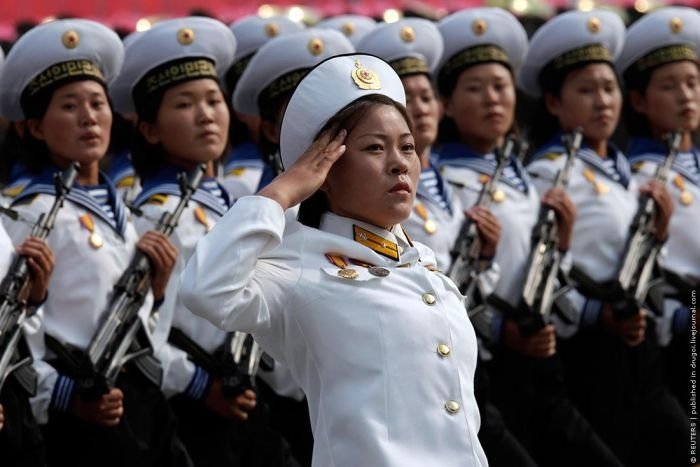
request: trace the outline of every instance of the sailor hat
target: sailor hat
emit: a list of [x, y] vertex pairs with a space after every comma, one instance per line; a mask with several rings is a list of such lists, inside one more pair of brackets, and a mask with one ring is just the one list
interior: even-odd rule
[[116, 109], [121, 112], [134, 112], [149, 96], [186, 81], [203, 78], [222, 79], [233, 60], [236, 47], [236, 41], [230, 29], [224, 24], [214, 19], [203, 17], [186, 17], [159, 22], [152, 28], [137, 35], [127, 43], [124, 64], [122, 71], [110, 90]]
[[292, 91], [307, 72], [319, 63], [332, 56], [354, 52], [354, 47], [343, 34], [331, 29], [310, 28], [302, 31], [275, 38], [263, 45], [253, 57], [239, 80], [233, 95], [232, 103], [235, 110], [242, 113], [252, 115], [260, 115], [259, 102], [266, 103], [287, 92]]
[[119, 72], [123, 62], [124, 54], [122, 43], [117, 34], [102, 24], [93, 21], [81, 19], [64, 19], [43, 24], [35, 27], [22, 36], [13, 46], [5, 61], [0, 81], [0, 114], [11, 120], [24, 120], [27, 112], [35, 98], [60, 86], [77, 80], [90, 79], [109, 85]]
[[373, 94], [384, 95], [405, 106], [405, 92], [400, 78], [391, 66], [381, 59], [370, 55], [358, 54], [351, 54], [328, 59], [309, 72], [297, 86], [289, 101], [282, 121], [280, 143], [282, 163], [286, 167], [290, 167], [309, 147], [318, 133], [335, 114], [357, 99]]
[[291, 20], [287, 17], [279, 15], [266, 18], [256, 15], [248, 15], [229, 25], [236, 39], [237, 45], [236, 52], [233, 63], [226, 75], [226, 83], [228, 90], [232, 91], [255, 52], [272, 38], [303, 30], [304, 26], [300, 23]]
[[443, 39], [435, 23], [428, 20], [416, 18], [408, 18], [397, 22], [381, 24], [366, 35], [357, 45], [358, 52], [375, 55], [387, 61], [401, 77], [419, 73], [430, 74], [435, 68], [442, 55], [443, 47]]
[[340, 15], [322, 20], [315, 26], [321, 28], [328, 28], [336, 30], [344, 34], [349, 39], [352, 44], [356, 47], [363, 37], [377, 27], [377, 22], [373, 19], [365, 16], [357, 15]]
[[620, 17], [614, 12], [605, 10], [593, 10], [591, 11], [570, 11], [554, 17], [537, 30], [531, 39], [528, 53], [519, 75], [519, 87], [526, 93], [534, 97], [539, 97], [541, 93], [541, 82], [542, 76], [585, 63], [608, 62], [612, 64], [621, 51], [624, 43], [625, 26]]

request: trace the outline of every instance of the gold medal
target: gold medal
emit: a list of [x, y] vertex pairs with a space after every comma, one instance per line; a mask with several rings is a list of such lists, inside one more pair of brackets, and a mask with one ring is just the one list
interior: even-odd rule
[[686, 206], [691, 205], [693, 201], [693, 197], [691, 193], [688, 191], [682, 191], [680, 195], [680, 200], [682, 204]]
[[338, 276], [345, 279], [356, 279], [359, 275], [359, 274], [356, 270], [352, 269], [340, 269], [337, 273]]
[[685, 187], [685, 181], [680, 175], [676, 175], [673, 182], [674, 184], [681, 192], [679, 198], [681, 203], [685, 206], [692, 204], [693, 200], [693, 196]]
[[209, 232], [210, 228], [207, 217], [206, 213], [202, 207], [201, 206], [197, 206], [194, 211], [194, 216], [197, 221], [204, 226], [205, 230], [205, 232]]
[[597, 180], [593, 172], [589, 168], [585, 168], [583, 172], [584, 177], [592, 184], [595, 190], [598, 195], [604, 195], [608, 193], [611, 189], [605, 184]]
[[101, 248], [104, 244], [103, 238], [95, 231], [95, 225], [93, 220], [89, 213], [87, 213], [79, 217], [79, 220], [81, 224], [90, 234], [88, 238], [88, 242], [91, 247], [95, 249]]
[[595, 189], [598, 195], [603, 195], [607, 194], [610, 190], [610, 189], [607, 185], [599, 181], [595, 183]]
[[419, 217], [424, 221], [423, 225], [424, 229], [428, 234], [433, 235], [437, 230], [437, 224], [433, 220], [428, 218], [428, 213], [426, 207], [421, 203], [417, 203], [414, 208]]
[[500, 190], [497, 190], [492, 193], [492, 199], [497, 203], [501, 203], [506, 200], [506, 196], [504, 192]]
[[94, 232], [89, 236], [89, 243], [94, 249], [98, 249], [102, 247], [104, 243], [102, 237], [98, 234]]

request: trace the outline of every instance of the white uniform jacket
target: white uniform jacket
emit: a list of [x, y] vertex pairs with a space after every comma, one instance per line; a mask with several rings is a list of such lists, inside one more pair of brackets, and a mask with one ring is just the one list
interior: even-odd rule
[[[483, 466], [488, 465], [477, 437], [480, 421], [472, 389], [477, 350], [475, 334], [463, 307], [463, 297], [445, 276], [424, 266], [435, 266], [432, 252], [422, 245], [411, 246], [398, 225], [392, 232], [326, 213], [319, 230], [288, 220], [279, 205], [270, 199], [256, 196], [241, 198], [208, 235], [202, 239], [181, 277], [181, 297], [188, 308], [223, 329], [250, 331], [273, 358], [286, 364], [307, 395], [315, 443], [313, 465], [317, 467], [366, 466], [424, 467], [428, 465]], [[358, 241], [373, 245], [381, 254]]]
[[[56, 217], [54, 227], [47, 241], [55, 256], [55, 267], [50, 280], [47, 299], [43, 306], [43, 329], [58, 340], [85, 351], [105, 317], [114, 286], [129, 264], [135, 252], [135, 244], [138, 238], [134, 227], [128, 218], [126, 208], [111, 186], [111, 197], [117, 197], [115, 217], [116, 221], [110, 221], [98, 203], [85, 192], [75, 186]], [[19, 213], [23, 221], [5, 222], [6, 228], [15, 245], [20, 244], [29, 235], [32, 225], [41, 214], [49, 211], [54, 201], [53, 186], [43, 183], [43, 179], [37, 176], [37, 183], [32, 183], [16, 199], [13, 209]], [[48, 408], [52, 398], [66, 396], [62, 389], [54, 391], [57, 376], [53, 370], [51, 375], [40, 375], [39, 392], [35, 398], [39, 405], [33, 409], [40, 422], [46, 422]], [[138, 314], [146, 325], [153, 303], [150, 292]], [[39, 355], [45, 355], [49, 362], [53, 357], [49, 351], [43, 348], [43, 342], [36, 342], [32, 349]], [[95, 248], [90, 242], [91, 237], [101, 239], [101, 247]]]
[[251, 195], [257, 192], [258, 188], [264, 168], [264, 162], [257, 146], [251, 142], [246, 142], [233, 150], [223, 168], [223, 176], [221, 183], [227, 191], [232, 201], [241, 197]]
[[[669, 237], [665, 245], [666, 255], [661, 262], [664, 269], [700, 282], [700, 166], [700, 160], [696, 148], [689, 152], [682, 152], [676, 158], [669, 173], [667, 187], [674, 201], [674, 212], [669, 223]], [[628, 156], [633, 167], [633, 177], [640, 185], [654, 177], [659, 166], [666, 158], [666, 150], [659, 141], [644, 139], [636, 139], [631, 142]], [[690, 310], [677, 300], [669, 299], [664, 304], [664, 316], [657, 319], [657, 332], [660, 345], [667, 345], [672, 338], [674, 329], [678, 332], [687, 332], [688, 315]], [[686, 297], [686, 303], [690, 301], [692, 297]]]
[[[629, 234], [630, 225], [637, 210], [638, 202], [637, 182], [630, 179], [629, 165], [623, 154], [612, 149], [608, 164], [589, 148], [583, 147], [577, 154], [571, 171], [567, 192], [576, 207], [576, 217], [570, 250], [573, 264], [598, 283], [614, 280]], [[552, 186], [559, 171], [563, 169], [566, 161], [565, 150], [556, 138], [556, 143], [549, 144], [538, 151], [528, 169], [533, 182], [541, 192]], [[602, 305], [598, 300], [587, 299], [575, 290], [570, 293], [570, 298], [578, 310], [578, 326], [589, 326], [597, 323]], [[575, 334], [577, 327], [572, 327], [567, 335]]]
[[[451, 251], [465, 219], [461, 203], [458, 197], [449, 187], [445, 187], [447, 197], [450, 203], [449, 208], [442, 207], [437, 199], [431, 194], [430, 189], [423, 181], [421, 177], [417, 190], [414, 208], [409, 218], [402, 224], [412, 239], [431, 248], [435, 254], [438, 268], [443, 271], [447, 271], [451, 263]], [[422, 174], [433, 172], [433, 167], [423, 169]], [[428, 183], [442, 183], [436, 179]]]

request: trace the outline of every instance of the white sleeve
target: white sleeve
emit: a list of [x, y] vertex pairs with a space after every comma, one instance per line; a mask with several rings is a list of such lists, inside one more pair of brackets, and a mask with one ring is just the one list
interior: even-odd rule
[[[252, 332], [255, 336], [268, 335], [266, 341], [278, 346], [284, 346], [283, 322], [281, 315], [293, 286], [300, 276], [299, 252], [292, 248], [274, 250], [281, 244], [286, 222], [284, 212], [278, 203], [268, 198], [257, 196], [247, 196], [239, 199], [210, 232], [199, 241], [194, 254], [189, 261], [180, 277], [180, 297], [187, 308], [225, 331], [237, 331]], [[277, 352], [268, 345], [267, 349], [277, 361], [281, 357], [281, 352]]]
[[43, 424], [48, 423], [49, 411], [55, 386], [59, 376], [57, 371], [44, 360], [46, 351], [44, 338], [43, 319], [43, 312], [41, 307], [34, 315], [24, 321], [23, 326], [24, 335], [31, 352], [33, 360], [32, 364], [37, 373], [37, 388], [36, 393], [30, 400], [32, 411], [38, 423]]

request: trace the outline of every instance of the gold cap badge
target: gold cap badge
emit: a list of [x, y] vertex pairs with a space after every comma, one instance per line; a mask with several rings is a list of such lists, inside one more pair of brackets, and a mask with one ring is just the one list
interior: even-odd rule
[[279, 33], [279, 26], [274, 22], [270, 22], [265, 25], [264, 31], [265, 30], [266, 35], [271, 38], [276, 37]]
[[359, 60], [355, 60], [355, 68], [351, 71], [352, 78], [355, 83], [360, 89], [369, 90], [376, 90], [381, 89], [381, 82], [377, 74], [373, 71], [367, 68], [363, 67]]
[[407, 43], [412, 43], [415, 39], [415, 32], [413, 28], [409, 26], [407, 26], [402, 28], [400, 32], [400, 36], [403, 41]]
[[308, 45], [308, 49], [311, 54], [315, 56], [316, 56], [320, 55], [323, 51], [324, 50], [324, 46], [323, 41], [319, 38], [314, 38], [309, 41]]
[[488, 29], [488, 25], [486, 21], [482, 19], [478, 19], [473, 21], [471, 26], [472, 30], [475, 35], [480, 36], [484, 34], [487, 30]]
[[195, 34], [193, 30], [189, 28], [183, 28], [178, 31], [177, 36], [178, 42], [183, 45], [189, 45], [193, 43], [195, 39]]
[[76, 31], [71, 30], [64, 33], [62, 37], [62, 42], [64, 46], [69, 49], [73, 49], [77, 47], [80, 41], [80, 37]]
[[588, 20], [587, 25], [588, 30], [592, 33], [595, 34], [601, 31], [601, 24], [600, 20], [596, 17], [593, 17]]
[[347, 36], [351, 36], [355, 31], [356, 29], [354, 23], [350, 22], [347, 22], [343, 24], [341, 29], [343, 33]]
[[677, 34], [681, 32], [683, 27], [683, 24], [681, 18], [677, 17], [675, 17], [671, 19], [669, 26], [672, 33]]

